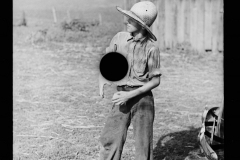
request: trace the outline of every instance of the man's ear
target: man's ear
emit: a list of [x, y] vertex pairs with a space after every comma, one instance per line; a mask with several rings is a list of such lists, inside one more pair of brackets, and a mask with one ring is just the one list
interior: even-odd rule
[[142, 33], [144, 33], [144, 35], [147, 35], [148, 33], [146, 29], [142, 26], [141, 30], [142, 28]]

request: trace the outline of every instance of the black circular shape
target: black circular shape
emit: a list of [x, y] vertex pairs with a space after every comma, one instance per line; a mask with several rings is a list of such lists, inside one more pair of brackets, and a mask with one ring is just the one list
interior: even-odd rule
[[118, 81], [122, 79], [126, 76], [128, 69], [128, 64], [127, 60], [122, 54], [115, 52], [111, 52], [103, 56], [100, 62], [100, 72], [103, 77], [107, 80], [112, 81]]

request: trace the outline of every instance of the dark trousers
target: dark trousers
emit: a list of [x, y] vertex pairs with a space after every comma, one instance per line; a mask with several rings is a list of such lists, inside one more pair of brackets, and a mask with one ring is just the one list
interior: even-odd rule
[[[102, 147], [100, 153], [100, 160], [120, 160], [124, 144], [126, 139], [128, 127], [132, 122], [135, 141], [135, 149], [136, 151], [135, 156], [135, 160], [153, 160], [153, 133], [154, 109], [154, 103], [153, 96], [151, 91], [148, 92], [133, 98], [126, 102], [126, 104], [121, 106], [117, 105], [113, 105], [112, 109], [108, 117], [104, 128], [101, 135], [100, 140]], [[117, 87], [118, 91], [129, 91], [137, 88], [125, 87]]]

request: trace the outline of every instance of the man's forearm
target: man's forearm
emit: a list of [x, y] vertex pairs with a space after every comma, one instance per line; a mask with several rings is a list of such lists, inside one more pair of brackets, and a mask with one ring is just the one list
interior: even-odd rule
[[154, 77], [150, 80], [152, 81], [147, 82], [146, 84], [141, 87], [140, 87], [137, 89], [130, 92], [130, 98], [132, 98], [144, 93], [145, 93], [157, 87], [160, 83], [160, 77], [158, 76], [159, 77]]

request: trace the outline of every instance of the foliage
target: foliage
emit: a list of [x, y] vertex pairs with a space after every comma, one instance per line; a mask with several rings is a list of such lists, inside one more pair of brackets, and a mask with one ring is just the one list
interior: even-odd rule
[[61, 28], [65, 31], [69, 30], [72, 31], [76, 32], [81, 31], [89, 31], [89, 28], [94, 26], [98, 26], [99, 24], [99, 22], [95, 20], [96, 21], [91, 21], [89, 22], [83, 21], [80, 19], [74, 19], [72, 20], [68, 23], [67, 21], [63, 21], [60, 26], [61, 26]]

